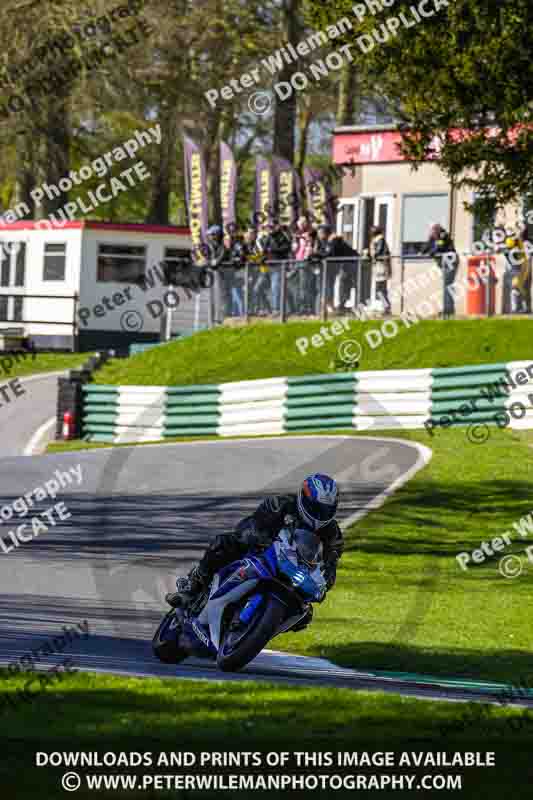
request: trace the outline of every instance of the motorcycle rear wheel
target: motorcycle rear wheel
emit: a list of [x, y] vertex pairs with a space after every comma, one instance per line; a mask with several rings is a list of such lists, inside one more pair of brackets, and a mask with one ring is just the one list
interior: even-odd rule
[[265, 598], [266, 605], [262, 615], [247, 635], [239, 641], [235, 649], [228, 649], [225, 642], [228, 631], [223, 634], [217, 657], [217, 667], [223, 671], [237, 671], [241, 669], [258, 655], [273, 636], [285, 617], [285, 608], [277, 598], [268, 594]]

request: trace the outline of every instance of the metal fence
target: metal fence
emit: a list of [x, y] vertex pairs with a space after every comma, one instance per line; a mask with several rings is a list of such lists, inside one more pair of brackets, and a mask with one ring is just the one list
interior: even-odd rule
[[[23, 290], [18, 291], [10, 287], [0, 287], [6, 291], [0, 292], [0, 331], [18, 326], [28, 334], [27, 326], [32, 325], [59, 327], [67, 329], [64, 336], [71, 338], [72, 347], [76, 352], [79, 327], [78, 313], [79, 297], [76, 293], [68, 295], [30, 294]], [[28, 304], [33, 310], [33, 315], [28, 315]], [[54, 305], [50, 306], [50, 301], [54, 301]], [[32, 338], [36, 335], [31, 333]]]
[[213, 297], [213, 317], [215, 324], [232, 317], [247, 320], [251, 317], [271, 317], [283, 322], [292, 317], [318, 317], [324, 319], [336, 309], [340, 310], [350, 299], [357, 304], [367, 301], [370, 293], [370, 263], [360, 258], [342, 258], [301, 262], [292, 260], [270, 261], [260, 264], [249, 262], [243, 267], [224, 265], [215, 272], [212, 289]]
[[[376, 280], [376, 265], [367, 257], [361, 256], [299, 262], [292, 260], [267, 262], [260, 264], [250, 262], [243, 266], [224, 264], [214, 272], [211, 293], [211, 320], [215, 325], [230, 319], [244, 321], [264, 317], [283, 322], [291, 318], [312, 318], [326, 320], [330, 317], [352, 313], [375, 315], [414, 312], [425, 303], [425, 317], [454, 317], [458, 307], [465, 309], [467, 292], [476, 290], [480, 292], [481, 315], [490, 316], [496, 313], [511, 313], [510, 302], [511, 273], [503, 265], [501, 257], [490, 254], [479, 259], [482, 266], [490, 265], [490, 272], [481, 273], [477, 284], [469, 277], [468, 260], [472, 253], [461, 254], [457, 271], [441, 269], [432, 258], [391, 256], [392, 276], [384, 285]], [[499, 309], [495, 299], [495, 285], [499, 285]], [[432, 297], [432, 306], [428, 313], [428, 297]]]

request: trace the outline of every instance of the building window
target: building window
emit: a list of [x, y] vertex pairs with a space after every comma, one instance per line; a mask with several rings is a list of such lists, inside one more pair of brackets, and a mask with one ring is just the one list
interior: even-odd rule
[[0, 242], [0, 260], [1, 264], [0, 271], [0, 285], [5, 287], [10, 286], [24, 286], [26, 246], [25, 242], [20, 242]]
[[19, 296], [14, 298], [14, 308], [13, 321], [18, 322], [23, 322], [23, 304], [24, 298]]
[[0, 286], [4, 287], [8, 287], [10, 284], [10, 259], [6, 255], [2, 249], [1, 251], [2, 257], [1, 261], [0, 274]]
[[[23, 310], [24, 298], [19, 296], [0, 295], [0, 322], [23, 322]], [[12, 304], [10, 305], [10, 300]]]
[[164, 251], [164, 263], [165, 277], [170, 284], [176, 284], [179, 278], [181, 281], [184, 269], [191, 265], [190, 250], [175, 248], [170, 248], [166, 247]]
[[97, 260], [97, 282], [136, 283], [144, 277], [146, 261], [146, 246], [121, 245], [99, 245]]
[[473, 214], [472, 218], [473, 222], [472, 239], [472, 244], [479, 242], [484, 242], [488, 243], [492, 242], [495, 227], [496, 211], [495, 209], [491, 212], [488, 224], [486, 218], [483, 223], [479, 207], [476, 203], [478, 200], [477, 196], [474, 196], [473, 203]]
[[425, 195], [404, 195], [403, 204], [402, 257], [418, 257], [423, 255], [422, 251], [429, 237], [429, 229], [432, 224], [437, 223], [447, 230], [448, 225], [449, 199], [447, 194], [437, 194]]
[[20, 242], [15, 257], [15, 279], [14, 286], [19, 287], [24, 287], [25, 283], [26, 252], [26, 242]]
[[66, 243], [45, 243], [44, 250], [44, 258], [43, 281], [65, 281], [66, 259]]
[[351, 203], [347, 203], [342, 205], [341, 209], [339, 211], [339, 218], [338, 226], [340, 235], [350, 247], [354, 247], [355, 204]]

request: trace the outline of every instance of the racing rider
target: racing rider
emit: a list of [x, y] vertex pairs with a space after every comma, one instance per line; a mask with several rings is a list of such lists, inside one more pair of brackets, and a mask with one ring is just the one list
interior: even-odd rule
[[[264, 499], [254, 513], [240, 522], [234, 532], [217, 536], [209, 546], [199, 563], [185, 577], [177, 578], [176, 583], [177, 591], [166, 595], [166, 600], [172, 607], [189, 607], [209, 585], [215, 573], [225, 566], [253, 551], [259, 551], [269, 546], [283, 527], [293, 524], [297, 527], [304, 527], [316, 533], [323, 543], [323, 570], [328, 592], [336, 581], [336, 568], [344, 548], [343, 536], [335, 519], [338, 503], [338, 491], [336, 481], [325, 475], [317, 473], [305, 479], [297, 494], [271, 496]], [[311, 623], [313, 612], [311, 604], [307, 614], [291, 631], [301, 630]]]

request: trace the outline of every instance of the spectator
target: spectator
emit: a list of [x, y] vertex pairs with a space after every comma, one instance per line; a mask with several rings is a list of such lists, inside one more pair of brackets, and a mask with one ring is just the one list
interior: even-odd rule
[[[330, 225], [324, 224], [319, 226], [317, 233], [317, 240], [315, 244], [315, 255], [322, 259], [328, 259], [326, 275], [326, 299], [327, 309], [329, 313], [343, 309], [349, 298], [353, 289], [358, 285], [357, 272], [358, 255], [357, 251], [350, 247], [343, 238], [335, 233]], [[336, 258], [344, 260], [335, 262]]]
[[530, 256], [528, 255], [531, 251], [531, 243], [528, 238], [528, 227], [527, 225], [523, 227], [520, 235], [521, 245], [525, 252], [527, 267], [527, 272], [524, 283], [524, 288], [526, 313], [531, 314], [531, 296], [532, 274], [532, 265]]
[[264, 226], [263, 231], [258, 236], [254, 229], [253, 245], [254, 255], [249, 259], [256, 263], [258, 267], [258, 273], [256, 278], [252, 277], [252, 314], [260, 316], [273, 313], [269, 297], [269, 292], [271, 284], [270, 279], [270, 270], [266, 261], [266, 256], [263, 247], [268, 235], [267, 226]]
[[261, 251], [260, 250], [257, 239], [257, 231], [255, 227], [251, 226], [245, 230], [243, 241], [243, 250], [246, 260], [253, 261], [257, 259]]
[[[262, 239], [261, 246], [267, 260], [269, 261], [280, 262], [288, 260], [291, 254], [291, 239], [290, 232], [283, 228], [277, 219], [273, 219], [271, 223], [267, 226], [267, 231], [266, 236]], [[272, 304], [272, 313], [277, 315], [280, 311], [280, 295], [281, 263], [271, 265], [270, 275]]]
[[218, 269], [223, 261], [227, 260], [228, 256], [228, 253], [225, 247], [223, 231], [220, 225], [214, 225], [209, 227], [207, 232], [206, 255], [208, 262], [208, 266], [213, 269]]
[[511, 313], [515, 314], [520, 313], [529, 313], [530, 305], [530, 298], [529, 294], [531, 277], [530, 272], [530, 263], [523, 243], [527, 234], [527, 230], [520, 238], [514, 235], [513, 231], [507, 231], [507, 237], [505, 241], [506, 248], [504, 254], [508, 265], [507, 270], [510, 274], [511, 290]]
[[256, 277], [254, 267], [264, 260], [263, 254], [259, 246], [257, 230], [252, 224], [245, 230], [243, 241], [243, 254], [244, 260], [249, 266], [248, 284], [249, 286], [249, 309], [253, 315], [256, 310], [254, 305], [255, 301], [254, 287], [253, 285]]
[[369, 249], [369, 255], [371, 260], [373, 275], [375, 282], [375, 293], [376, 299], [380, 300], [383, 304], [383, 311], [385, 315], [391, 314], [391, 307], [388, 295], [388, 282], [392, 276], [390, 250], [384, 236], [382, 228], [378, 226], [373, 226], [370, 230], [371, 239]]
[[228, 251], [231, 267], [227, 268], [228, 274], [232, 276], [230, 282], [231, 290], [231, 316], [244, 316], [244, 307], [243, 296], [245, 275], [244, 271], [246, 256], [244, 243], [240, 236], [227, 235], [225, 238], [225, 245]]
[[451, 288], [454, 284], [458, 267], [458, 256], [452, 239], [445, 229], [438, 223], [431, 224], [428, 241], [422, 250], [422, 255], [429, 255], [434, 258], [440, 269], [443, 274], [443, 290], [444, 294], [443, 313], [443, 318], [447, 318], [455, 314], [455, 309], [454, 294]]
[[225, 269], [221, 269], [223, 265], [228, 263], [230, 259], [230, 251], [226, 245], [228, 238], [224, 236], [221, 226], [217, 225], [213, 225], [208, 228], [206, 247], [204, 251], [208, 266], [215, 271], [214, 279], [216, 318], [217, 322], [221, 322], [224, 317], [228, 316], [231, 312], [231, 275], [229, 282]]
[[312, 275], [309, 274], [308, 263], [313, 251], [314, 242], [316, 235], [306, 217], [302, 215], [297, 222], [295, 237], [292, 244], [294, 262], [293, 282], [289, 289], [289, 293], [292, 297], [292, 304], [296, 312], [301, 314], [312, 313], [313, 302], [312, 291]]
[[[315, 314], [320, 315], [321, 308], [322, 290], [324, 277], [326, 270], [326, 264], [325, 259], [328, 258], [330, 250], [328, 240], [331, 230], [331, 226], [323, 224], [318, 226], [313, 245], [313, 250], [311, 258], [315, 265], [313, 269], [315, 277], [316, 290], [315, 297]], [[330, 277], [328, 272], [327, 280]]]

